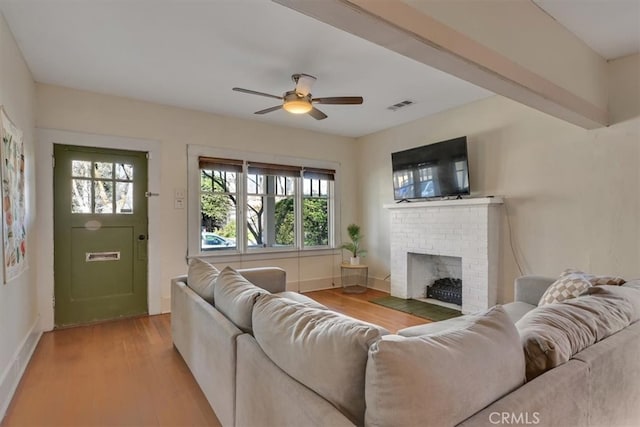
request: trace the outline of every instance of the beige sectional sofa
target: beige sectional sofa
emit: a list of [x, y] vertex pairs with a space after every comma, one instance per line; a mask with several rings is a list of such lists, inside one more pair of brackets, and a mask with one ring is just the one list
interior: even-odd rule
[[[204, 298], [190, 287], [188, 275], [172, 279], [172, 331], [174, 343], [224, 426], [449, 426], [533, 425], [552, 426], [632, 426], [640, 419], [640, 322], [635, 322], [575, 354], [566, 362], [525, 382], [525, 355], [519, 332], [514, 323], [529, 312], [535, 312], [537, 301], [553, 279], [530, 277], [516, 281], [516, 303], [495, 307], [480, 315], [403, 330], [391, 335], [382, 328], [335, 313], [298, 294], [285, 292], [285, 271], [269, 268], [235, 272], [231, 268], [210, 277], [214, 291], [193, 285]], [[613, 292], [592, 297], [618, 300], [628, 308], [628, 319], [636, 308], [626, 297]]]

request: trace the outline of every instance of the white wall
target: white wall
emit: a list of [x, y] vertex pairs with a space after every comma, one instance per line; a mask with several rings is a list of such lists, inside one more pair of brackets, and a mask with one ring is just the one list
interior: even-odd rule
[[[565, 268], [574, 267], [597, 273], [621, 275], [625, 277], [640, 277], [640, 214], [640, 176], [638, 167], [640, 156], [640, 118], [636, 112], [634, 118], [610, 127], [587, 131], [501, 97], [497, 96], [361, 138], [358, 142], [361, 161], [366, 167], [359, 170], [361, 186], [361, 219], [373, 277], [384, 278], [389, 272], [389, 214], [381, 205], [393, 202], [390, 153], [396, 151], [464, 135], [468, 136], [471, 187], [475, 196], [501, 195], [505, 197], [505, 205], [511, 225], [514, 248], [524, 274], [558, 275]], [[510, 246], [507, 216], [503, 214], [501, 269], [498, 300], [511, 301], [513, 279], [519, 275]], [[637, 83], [617, 79], [615, 92], [626, 99], [611, 99], [612, 109], [628, 111], [631, 100], [640, 97]], [[638, 75], [617, 69], [625, 64], [614, 64], [616, 77], [626, 76], [637, 79]]]
[[35, 248], [37, 243], [34, 225], [36, 218], [35, 164], [34, 159], [34, 139], [35, 109], [34, 105], [35, 87], [31, 74], [2, 15], [0, 15], [0, 102], [12, 120], [23, 132], [26, 167], [25, 185], [27, 214], [26, 220], [28, 237], [27, 245], [30, 268], [15, 279], [6, 284], [0, 283], [0, 420], [4, 415], [10, 399], [39, 336], [35, 328], [38, 318], [36, 289]]
[[[342, 225], [356, 220], [356, 199], [347, 196], [356, 192], [356, 153], [354, 139], [236, 119], [117, 97], [41, 84], [37, 84], [36, 109], [37, 127], [159, 141], [161, 154], [160, 217], [163, 240], [160, 257], [163, 311], [170, 308], [170, 278], [186, 272], [187, 230], [187, 209], [174, 209], [173, 196], [175, 188], [187, 189], [187, 145], [192, 144], [247, 151], [271, 153], [293, 157], [332, 161], [341, 164], [341, 191], [345, 196], [339, 213]], [[319, 256], [290, 257], [264, 260], [246, 259], [230, 264], [237, 268], [269, 265], [281, 266], [287, 270], [289, 288], [305, 290], [331, 286], [333, 277], [339, 274], [339, 264], [342, 254], [337, 251]], [[39, 214], [49, 217], [53, 214], [48, 210]], [[47, 234], [42, 238], [51, 239]]]

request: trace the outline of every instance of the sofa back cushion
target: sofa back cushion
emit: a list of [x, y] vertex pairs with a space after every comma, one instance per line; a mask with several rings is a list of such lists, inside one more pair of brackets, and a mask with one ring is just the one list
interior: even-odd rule
[[436, 426], [455, 425], [523, 384], [525, 371], [522, 349], [516, 328], [502, 307], [496, 306], [459, 329], [419, 337], [385, 336], [370, 348], [366, 372], [366, 413], [365, 426]]
[[230, 267], [226, 267], [219, 275], [214, 289], [216, 308], [221, 312], [239, 328], [244, 332], [252, 333], [252, 311], [255, 302], [260, 295], [269, 294], [269, 292], [252, 284], [239, 273]]
[[197, 294], [210, 304], [214, 304], [214, 290], [219, 271], [212, 265], [204, 261], [197, 258], [192, 258], [189, 263], [187, 278], [187, 285]]
[[626, 282], [621, 287], [633, 289], [640, 290], [640, 279], [633, 279]]
[[602, 285], [589, 288], [586, 295], [568, 300], [563, 303], [546, 305], [532, 310], [516, 323], [521, 337], [525, 355], [527, 380], [531, 380], [546, 371], [566, 362], [575, 354], [595, 343], [619, 331], [640, 318], [640, 291], [627, 287]]
[[327, 310], [327, 307], [308, 297], [300, 293], [292, 291], [286, 291], [282, 292], [275, 293], [275, 295], [285, 298], [304, 305], [308, 307], [322, 309]]
[[277, 267], [259, 267], [257, 268], [249, 268], [238, 270], [239, 273], [246, 279], [253, 284], [272, 293], [282, 292], [286, 290], [286, 271]]
[[364, 390], [365, 370], [368, 350], [371, 344], [388, 332], [381, 328], [331, 311], [314, 308], [274, 295], [264, 295], [259, 298], [254, 307], [253, 314], [254, 337], [266, 355], [286, 373], [330, 402], [348, 418], [357, 425], [363, 425], [365, 407]]

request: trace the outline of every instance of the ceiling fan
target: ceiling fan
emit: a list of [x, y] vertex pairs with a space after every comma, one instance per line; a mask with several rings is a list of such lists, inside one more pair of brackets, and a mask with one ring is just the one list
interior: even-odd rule
[[316, 81], [316, 77], [307, 74], [299, 73], [291, 76], [296, 85], [294, 90], [285, 92], [282, 97], [252, 90], [235, 87], [232, 90], [244, 93], [274, 98], [282, 101], [282, 104], [255, 112], [254, 114], [264, 114], [282, 109], [294, 114], [308, 114], [317, 120], [327, 119], [327, 115], [313, 106], [313, 104], [355, 105], [363, 103], [363, 98], [355, 96], [313, 98], [310, 92], [312, 85]]

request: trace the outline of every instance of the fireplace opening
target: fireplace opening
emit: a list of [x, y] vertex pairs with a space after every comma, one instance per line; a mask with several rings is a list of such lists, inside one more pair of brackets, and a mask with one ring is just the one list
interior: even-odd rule
[[457, 278], [447, 277], [435, 280], [432, 284], [426, 286], [426, 297], [429, 298], [435, 299], [442, 302], [453, 304], [460, 306], [462, 305], [462, 280]]
[[408, 293], [407, 297], [459, 310], [463, 304], [462, 297], [462, 258], [453, 256], [416, 253], [408, 252], [407, 257], [407, 277]]

